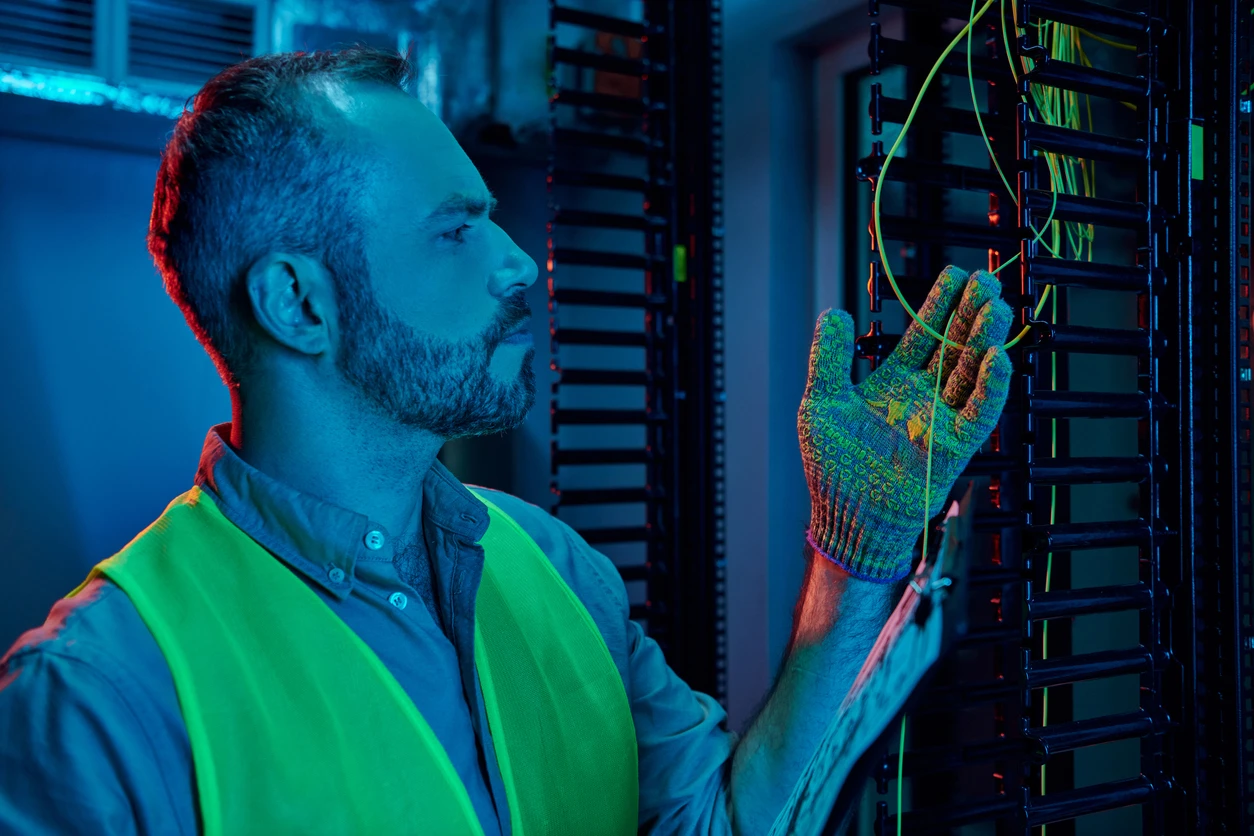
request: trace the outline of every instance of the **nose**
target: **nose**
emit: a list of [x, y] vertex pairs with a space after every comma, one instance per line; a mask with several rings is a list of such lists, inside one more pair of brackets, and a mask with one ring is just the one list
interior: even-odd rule
[[535, 261], [515, 243], [508, 233], [497, 227], [498, 232], [504, 240], [504, 256], [501, 264], [494, 276], [495, 291], [498, 296], [505, 296], [519, 288], [526, 289], [532, 286], [538, 277], [538, 267]]
[[516, 281], [525, 288], [529, 288], [536, 280], [538, 276], [538, 265], [530, 256], [515, 245], [514, 248], [514, 257], [517, 263], [517, 268], [519, 275]]

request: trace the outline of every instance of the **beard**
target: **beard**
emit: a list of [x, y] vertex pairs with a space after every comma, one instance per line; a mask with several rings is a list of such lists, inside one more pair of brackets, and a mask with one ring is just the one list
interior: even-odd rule
[[[336, 364], [345, 379], [373, 407], [399, 425], [423, 429], [442, 439], [496, 434], [521, 426], [535, 401], [534, 347], [528, 348], [517, 375], [505, 381], [490, 370], [491, 359], [501, 345], [487, 335], [456, 342], [421, 334], [384, 307], [369, 285], [369, 279], [339, 275], [335, 281], [341, 328], [341, 345]], [[506, 307], [518, 312], [515, 322], [529, 309], [520, 294], [505, 301]]]

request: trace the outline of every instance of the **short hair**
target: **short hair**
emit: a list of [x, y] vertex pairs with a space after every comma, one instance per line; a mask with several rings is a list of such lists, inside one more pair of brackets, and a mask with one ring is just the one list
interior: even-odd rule
[[361, 219], [365, 186], [374, 180], [375, 160], [345, 140], [327, 118], [324, 93], [353, 82], [406, 90], [413, 77], [411, 64], [402, 55], [366, 47], [339, 50], [261, 55], [226, 68], [204, 85], [178, 120], [164, 151], [157, 175], [147, 243], [166, 288], [228, 387], [237, 388], [256, 361], [255, 327], [245, 280], [249, 266], [268, 252], [280, 249], [315, 257], [329, 267], [339, 296], [351, 281], [365, 282], [366, 268]]

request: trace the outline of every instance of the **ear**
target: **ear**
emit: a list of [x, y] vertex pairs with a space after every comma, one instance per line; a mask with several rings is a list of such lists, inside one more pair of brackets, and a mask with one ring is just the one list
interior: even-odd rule
[[304, 255], [276, 252], [261, 257], [250, 268], [247, 275], [247, 289], [250, 305], [258, 328], [275, 341], [297, 352], [312, 355], [322, 354], [330, 349], [330, 320], [332, 295], [329, 274], [322, 264]]

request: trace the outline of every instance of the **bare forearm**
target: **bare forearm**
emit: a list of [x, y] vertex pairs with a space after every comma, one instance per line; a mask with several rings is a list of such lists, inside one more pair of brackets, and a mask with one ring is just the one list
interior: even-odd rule
[[737, 834], [767, 834], [777, 814], [783, 807], [892, 610], [902, 588], [900, 583], [876, 584], [853, 577], [822, 556], [811, 557], [794, 617], [793, 635], [777, 683], [762, 711], [739, 743], [732, 759], [731, 788], [734, 829]]

